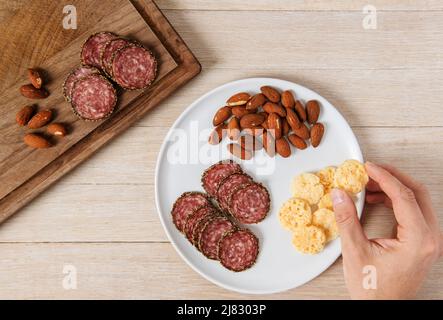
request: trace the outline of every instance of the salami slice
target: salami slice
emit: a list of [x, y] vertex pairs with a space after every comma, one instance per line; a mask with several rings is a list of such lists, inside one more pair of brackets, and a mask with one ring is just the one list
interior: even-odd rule
[[157, 73], [157, 62], [151, 51], [140, 45], [132, 44], [116, 50], [112, 56], [112, 73], [114, 81], [123, 88], [129, 90], [143, 89], [149, 86], [155, 78]]
[[217, 163], [208, 168], [204, 173], [202, 177], [202, 183], [203, 187], [210, 196], [216, 198], [218, 189], [223, 180], [230, 175], [234, 173], [241, 173], [242, 171], [240, 165], [235, 162], [231, 160], [224, 160]]
[[114, 53], [119, 49], [131, 44], [132, 43], [128, 40], [121, 38], [116, 38], [108, 41], [105, 44], [102, 48], [102, 50], [100, 54], [100, 59], [102, 70], [111, 77], [113, 76], [112, 73], [112, 58]]
[[230, 213], [241, 223], [248, 224], [257, 223], [263, 220], [266, 216], [270, 209], [270, 199], [269, 194], [266, 188], [260, 184], [256, 183], [251, 183], [243, 186], [233, 193], [230, 204]]
[[178, 198], [174, 204], [171, 212], [172, 216], [173, 222], [177, 228], [180, 232], [184, 232], [185, 223], [189, 215], [199, 208], [205, 206], [212, 206], [211, 202], [205, 194], [200, 192], [185, 192]]
[[83, 64], [93, 66], [101, 69], [101, 64], [100, 55], [103, 47], [108, 41], [117, 37], [116, 35], [110, 32], [100, 32], [90, 36], [83, 45], [81, 52], [81, 60]]
[[225, 217], [220, 216], [212, 219], [207, 222], [199, 238], [199, 246], [200, 250], [208, 259], [218, 260], [218, 244], [223, 235], [228, 232], [236, 228], [234, 224], [230, 220]]
[[74, 83], [71, 96], [71, 102], [74, 113], [81, 118], [87, 120], [97, 120], [104, 119], [112, 113], [115, 107], [117, 100], [116, 92], [113, 86], [105, 77], [96, 74], [92, 74], [78, 80]]
[[220, 241], [218, 247], [218, 256], [219, 260], [224, 267], [230, 270], [237, 272], [243, 271], [253, 266], [257, 258], [259, 251], [259, 242], [256, 236], [249, 231], [244, 229], [235, 230], [225, 234]]
[[94, 67], [90, 66], [79, 66], [70, 72], [66, 78], [63, 85], [63, 94], [66, 100], [66, 101], [71, 102], [71, 99], [72, 89], [76, 81], [88, 75], [95, 74], [100, 74], [100, 70]]
[[187, 217], [184, 229], [184, 232], [188, 240], [192, 243], [193, 243], [193, 232], [195, 228], [201, 220], [209, 216], [214, 216], [218, 213], [217, 212], [213, 206], [203, 206], [196, 210]]
[[197, 249], [200, 250], [198, 242], [202, 232], [208, 221], [213, 219], [214, 217], [213, 215], [209, 215], [198, 221], [193, 231], [192, 240], [192, 242]]
[[217, 193], [217, 197], [216, 197], [221, 209], [227, 211], [229, 208], [229, 204], [228, 200], [230, 199], [230, 194], [239, 186], [243, 184], [252, 182], [252, 178], [246, 174], [242, 173], [234, 173], [225, 178], [221, 183], [218, 189]]

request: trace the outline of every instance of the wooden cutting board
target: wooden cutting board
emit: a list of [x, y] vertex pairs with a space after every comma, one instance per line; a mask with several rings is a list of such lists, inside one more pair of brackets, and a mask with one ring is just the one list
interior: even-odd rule
[[[2, 39], [0, 46], [0, 76], [2, 80], [0, 86], [0, 223], [16, 212], [49, 186], [90, 156], [99, 148], [145, 115], [148, 110], [156, 105], [200, 72], [201, 68], [197, 60], [154, 3], [149, 0], [124, 1], [120, 0], [73, 0], [68, 2], [77, 9], [77, 30], [64, 30], [62, 22], [64, 17], [63, 8], [66, 4], [62, 2], [49, 0], [15, 0], [2, 5], [7, 7], [0, 10], [0, 32]], [[158, 77], [151, 87], [143, 91], [125, 91], [119, 96], [118, 109], [109, 119], [101, 122], [86, 122], [77, 118], [73, 113], [62, 95], [62, 84], [67, 74], [80, 63], [79, 57], [82, 44], [89, 35], [101, 31], [108, 31], [139, 40], [153, 51], [159, 62]], [[20, 108], [28, 104], [37, 104], [39, 109], [50, 108], [56, 113], [54, 121], [68, 124], [69, 136], [55, 140], [55, 146], [49, 149], [34, 150], [23, 144], [23, 137], [29, 130], [16, 126], [15, 115]], [[43, 70], [50, 96], [43, 100], [30, 100], [20, 95], [18, 87], [29, 82], [25, 74], [28, 67], [36, 67]]]

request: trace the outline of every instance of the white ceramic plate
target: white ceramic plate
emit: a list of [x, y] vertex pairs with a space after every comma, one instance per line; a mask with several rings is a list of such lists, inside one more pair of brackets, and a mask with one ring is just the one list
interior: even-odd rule
[[[315, 171], [330, 165], [338, 165], [346, 159], [356, 159], [363, 162], [362, 154], [355, 136], [345, 119], [341, 115], [329, 102], [318, 94], [302, 86], [283, 80], [267, 78], [251, 78], [228, 83], [209, 92], [190, 105], [176, 121], [164, 141], [158, 157], [155, 175], [155, 189], [156, 203], [160, 219], [169, 238], [178, 253], [191, 267], [205, 278], [222, 287], [242, 293], [259, 294], [280, 292], [302, 285], [319, 275], [337, 259], [341, 252], [339, 238], [328, 243], [323, 251], [316, 255], [304, 255], [297, 252], [291, 244], [291, 234], [280, 227], [277, 215], [280, 205], [290, 197], [290, 184], [293, 177], [303, 172]], [[239, 162], [245, 171], [267, 187], [271, 196], [271, 210], [266, 219], [259, 224], [248, 226], [260, 239], [260, 252], [256, 264], [248, 270], [238, 273], [228, 271], [219, 262], [207, 259], [187, 241], [183, 235], [177, 231], [172, 221], [170, 212], [174, 202], [184, 191], [203, 191], [200, 179], [204, 170], [212, 164], [231, 157], [226, 148], [229, 139], [225, 138], [219, 146], [211, 146], [206, 142], [212, 127], [212, 119], [215, 112], [231, 95], [243, 91], [256, 94], [262, 85], [270, 85], [281, 90], [292, 90], [296, 97], [304, 102], [312, 99], [319, 100], [321, 107], [320, 122], [324, 123], [326, 128], [324, 138], [318, 148], [309, 147], [303, 151], [292, 149], [292, 155], [288, 158], [277, 157], [269, 158], [263, 150], [257, 153], [252, 160]], [[364, 193], [357, 196], [357, 208], [360, 216], [363, 206]]]

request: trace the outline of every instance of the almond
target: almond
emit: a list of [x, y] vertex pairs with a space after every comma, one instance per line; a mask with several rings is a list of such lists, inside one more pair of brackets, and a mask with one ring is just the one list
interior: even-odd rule
[[255, 151], [259, 150], [263, 147], [261, 142], [253, 136], [248, 134], [241, 137], [240, 138], [240, 146], [244, 149], [250, 151]]
[[16, 121], [19, 126], [24, 126], [28, 123], [32, 116], [35, 110], [34, 106], [29, 105], [24, 107], [16, 114]]
[[262, 141], [263, 147], [267, 153], [270, 157], [274, 157], [275, 155], [276, 148], [275, 147], [275, 141], [273, 137], [269, 134], [266, 132], [264, 132], [262, 136]]
[[250, 128], [245, 128], [244, 131], [247, 134], [255, 136], [261, 136], [265, 130], [262, 126], [263, 124], [262, 125]]
[[247, 110], [256, 110], [258, 107], [263, 106], [266, 101], [266, 97], [261, 93], [255, 95], [247, 102], [246, 107]]
[[320, 113], [320, 107], [317, 101], [315, 100], [311, 100], [306, 103], [307, 119], [309, 124], [315, 124], [318, 120]]
[[225, 106], [218, 109], [218, 110], [214, 116], [213, 121], [213, 125], [216, 126], [217, 126], [226, 121], [231, 116], [232, 112], [231, 113], [231, 108], [227, 106]]
[[55, 136], [66, 136], [67, 132], [67, 130], [63, 124], [59, 123], [51, 123], [47, 128], [47, 133], [48, 133]]
[[283, 136], [287, 136], [288, 135], [290, 131], [290, 127], [286, 119], [287, 118], [281, 118], [282, 124], [282, 134]]
[[254, 112], [254, 110], [248, 110], [243, 106], [235, 106], [237, 107], [233, 107], [232, 110], [231, 109], [233, 115], [239, 119], [243, 117], [244, 115], [249, 114]]
[[280, 101], [280, 93], [275, 89], [269, 86], [262, 86], [260, 89], [263, 94], [264, 94], [266, 98], [272, 102], [277, 103]]
[[268, 132], [276, 139], [277, 139], [281, 138], [282, 134], [282, 125], [281, 118], [275, 113], [270, 113], [267, 120], [268, 128]]
[[236, 140], [239, 138], [240, 134], [240, 128], [239, 121], [236, 117], [232, 117], [229, 121], [227, 127], [227, 131], [228, 137], [232, 140]]
[[302, 124], [299, 119], [296, 113], [291, 109], [287, 109], [286, 111], [287, 115], [286, 114], [286, 119], [288, 122], [288, 123], [293, 130], [300, 128], [301, 124]]
[[232, 96], [228, 99], [227, 104], [229, 106], [236, 106], [245, 105], [251, 97], [248, 93], [242, 92], [241, 92]]
[[226, 124], [223, 123], [214, 128], [209, 137], [208, 142], [212, 145], [216, 145], [220, 143], [223, 139], [226, 134], [227, 128]]
[[285, 118], [286, 114], [285, 108], [275, 103], [269, 102], [268, 102], [263, 106], [263, 110], [268, 113], [276, 113], [280, 116]]
[[292, 134], [288, 136], [288, 138], [292, 145], [298, 149], [300, 149], [302, 150], [307, 148], [307, 144], [303, 139], [298, 136], [294, 134]]
[[264, 122], [265, 118], [266, 117], [261, 114], [245, 114], [240, 120], [240, 124], [241, 128], [250, 128], [255, 127], [262, 124]]
[[43, 88], [39, 88], [41, 89], [35, 88], [32, 84], [28, 84], [20, 87], [20, 91], [23, 96], [27, 98], [34, 99], [43, 99], [49, 96], [49, 95], [48, 91]]
[[286, 108], [293, 108], [295, 104], [295, 100], [293, 94], [289, 91], [287, 90], [283, 92], [281, 96], [281, 101], [282, 105]]
[[252, 157], [252, 152], [249, 151], [242, 148], [239, 144], [236, 143], [232, 143], [227, 146], [229, 152], [235, 156], [243, 160], [250, 160]]
[[291, 154], [291, 149], [289, 144], [286, 138], [282, 137], [281, 138], [276, 140], [276, 150], [278, 154], [285, 158], [289, 157]]
[[31, 83], [35, 88], [39, 89], [42, 87], [43, 81], [38, 71], [34, 69], [29, 68], [28, 71], [28, 77], [31, 82]]
[[43, 110], [41, 111], [40, 111], [32, 117], [28, 123], [28, 128], [31, 129], [36, 129], [40, 128], [44, 126], [50, 122], [52, 117], [52, 111], [50, 110]]
[[310, 137], [310, 132], [308, 127], [303, 123], [301, 123], [300, 127], [296, 129], [293, 129], [293, 133], [300, 137], [301, 138], [305, 140], [308, 140]]
[[29, 133], [31, 134], [26, 134], [24, 137], [24, 143], [30, 147], [39, 149], [43, 148], [47, 148], [51, 147], [51, 143], [45, 138], [44, 137], [37, 134], [35, 134]]
[[306, 121], [307, 119], [306, 111], [302, 103], [298, 100], [295, 103], [295, 110], [299, 118], [302, 122]]
[[324, 125], [321, 123], [315, 123], [311, 128], [311, 133], [310, 131], [311, 137], [311, 143], [314, 148], [318, 146], [320, 143], [324, 133]]

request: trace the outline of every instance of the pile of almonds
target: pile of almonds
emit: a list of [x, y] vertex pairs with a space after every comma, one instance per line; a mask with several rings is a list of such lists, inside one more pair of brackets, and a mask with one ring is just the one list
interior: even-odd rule
[[[39, 129], [47, 125], [46, 133], [52, 136], [66, 136], [67, 131], [64, 125], [60, 123], [55, 123], [49, 124], [53, 118], [53, 112], [48, 109], [37, 111], [36, 105], [25, 105], [16, 115], [16, 123], [22, 127], [27, 126], [27, 128], [32, 130]], [[38, 71], [32, 69], [28, 69], [28, 77], [32, 83], [23, 86], [19, 89], [22, 95], [30, 99], [43, 99], [45, 98], [50, 94], [42, 87], [43, 81]], [[47, 137], [37, 132], [27, 133], [24, 137], [24, 143], [33, 148], [48, 148], [52, 146], [52, 144]]]
[[245, 160], [251, 159], [255, 151], [264, 148], [268, 155], [272, 157], [277, 153], [284, 158], [291, 156], [290, 142], [297, 149], [307, 149], [309, 139], [313, 147], [317, 147], [320, 143], [324, 133], [324, 125], [318, 122], [320, 111], [320, 104], [315, 100], [308, 101], [305, 108], [301, 101], [295, 99], [292, 93], [287, 90], [280, 94], [274, 87], [264, 86], [260, 88], [261, 92], [253, 96], [245, 92], [238, 93], [229, 98], [224, 106], [217, 111], [213, 119], [214, 129], [209, 138], [209, 143], [215, 145], [221, 142], [223, 138], [227, 135], [229, 139], [236, 142], [228, 143], [228, 150], [235, 156]]

